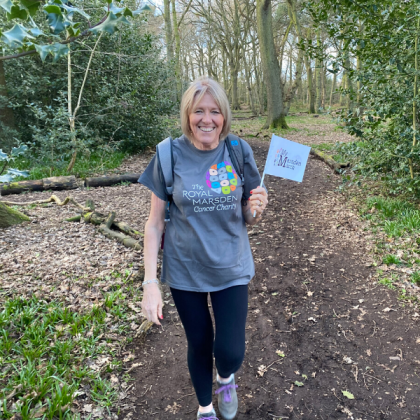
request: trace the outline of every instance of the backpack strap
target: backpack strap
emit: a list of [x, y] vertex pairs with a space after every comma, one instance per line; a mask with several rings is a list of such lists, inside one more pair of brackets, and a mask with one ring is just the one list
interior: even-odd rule
[[242, 183], [244, 183], [244, 155], [243, 151], [242, 140], [238, 137], [230, 133], [225, 140], [228, 151], [234, 167], [236, 171], [239, 175], [241, 179]]
[[[170, 203], [172, 200], [174, 182], [173, 169], [173, 159], [172, 138], [168, 137], [159, 143], [156, 147], [156, 152], [159, 168], [163, 178], [165, 186], [166, 193], [169, 198], [167, 204], [165, 211], [165, 222], [170, 222], [170, 210], [169, 212]], [[163, 250], [163, 239], [161, 246]]]
[[173, 170], [173, 160], [172, 139], [170, 136], [159, 143], [156, 148], [156, 152], [159, 166], [165, 185], [166, 193], [169, 197], [171, 202], [172, 198], [174, 181]]

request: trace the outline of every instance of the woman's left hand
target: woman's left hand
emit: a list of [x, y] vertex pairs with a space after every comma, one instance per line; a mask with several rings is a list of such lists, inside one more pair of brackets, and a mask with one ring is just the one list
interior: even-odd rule
[[250, 208], [252, 215], [256, 212], [256, 216], [254, 217], [260, 217], [262, 214], [268, 203], [267, 192], [265, 189], [260, 186], [256, 187], [258, 188], [254, 188], [251, 192], [251, 195], [249, 199], [250, 207]]

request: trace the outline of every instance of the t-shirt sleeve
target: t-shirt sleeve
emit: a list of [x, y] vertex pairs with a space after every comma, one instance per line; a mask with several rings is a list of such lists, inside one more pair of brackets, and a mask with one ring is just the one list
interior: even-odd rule
[[244, 159], [244, 176], [245, 180], [244, 185], [244, 197], [246, 201], [251, 196], [250, 191], [254, 189], [260, 185], [261, 181], [261, 177], [258, 170], [256, 163], [253, 156], [253, 152], [250, 146], [246, 141], [242, 140], [243, 151]]
[[168, 197], [166, 193], [165, 184], [158, 163], [157, 156], [155, 155], [143, 173], [137, 181], [142, 184], [152, 191], [157, 197], [164, 201], [168, 201]]

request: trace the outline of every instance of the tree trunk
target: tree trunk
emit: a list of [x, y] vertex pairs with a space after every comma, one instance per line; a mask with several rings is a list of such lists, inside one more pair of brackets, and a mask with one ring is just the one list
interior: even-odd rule
[[338, 73], [334, 73], [333, 77], [331, 90], [330, 97], [330, 107], [332, 107], [334, 103], [334, 93], [336, 88], [337, 74]]
[[283, 93], [280, 76], [280, 70], [278, 61], [276, 56], [273, 36], [272, 15], [272, 9], [271, 0], [257, 0], [256, 4], [258, 36], [260, 43], [260, 50], [263, 67], [264, 78], [267, 86], [267, 103], [268, 113], [266, 125], [271, 128], [288, 128], [284, 114]]
[[303, 59], [304, 54], [304, 50], [299, 50], [298, 57], [297, 57], [295, 77], [294, 81], [291, 85], [285, 97], [285, 115], [288, 115], [290, 108], [292, 102], [295, 96], [297, 91], [298, 91], [302, 84]]
[[0, 201], [0, 228], [6, 228], [21, 223], [25, 221], [30, 221], [30, 220], [27, 216], [22, 213], [7, 206]]
[[172, 6], [173, 30], [174, 37], [175, 41], [175, 66], [176, 88], [177, 86], [176, 93], [176, 98], [178, 102], [180, 101], [182, 92], [182, 77], [181, 70], [180, 51], [181, 47], [180, 40], [180, 36], [178, 28], [178, 24], [176, 11], [175, 4], [175, 0], [171, 0]]
[[165, 32], [166, 45], [167, 55], [167, 60], [172, 62], [173, 58], [173, 51], [172, 36], [173, 38], [172, 31], [172, 27], [170, 13], [170, 0], [164, 0], [164, 10]]
[[318, 28], [316, 36], [317, 40], [317, 54], [315, 62], [315, 69], [316, 91], [316, 98], [315, 102], [316, 104], [315, 109], [317, 113], [320, 111], [322, 99], [322, 67], [323, 67], [321, 58], [320, 57], [320, 51], [321, 43], [319, 30]]

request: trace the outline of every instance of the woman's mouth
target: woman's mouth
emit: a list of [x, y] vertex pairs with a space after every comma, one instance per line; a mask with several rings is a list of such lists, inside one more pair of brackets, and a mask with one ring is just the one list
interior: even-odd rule
[[211, 132], [216, 128], [212, 127], [199, 127], [200, 130], [207, 133]]

